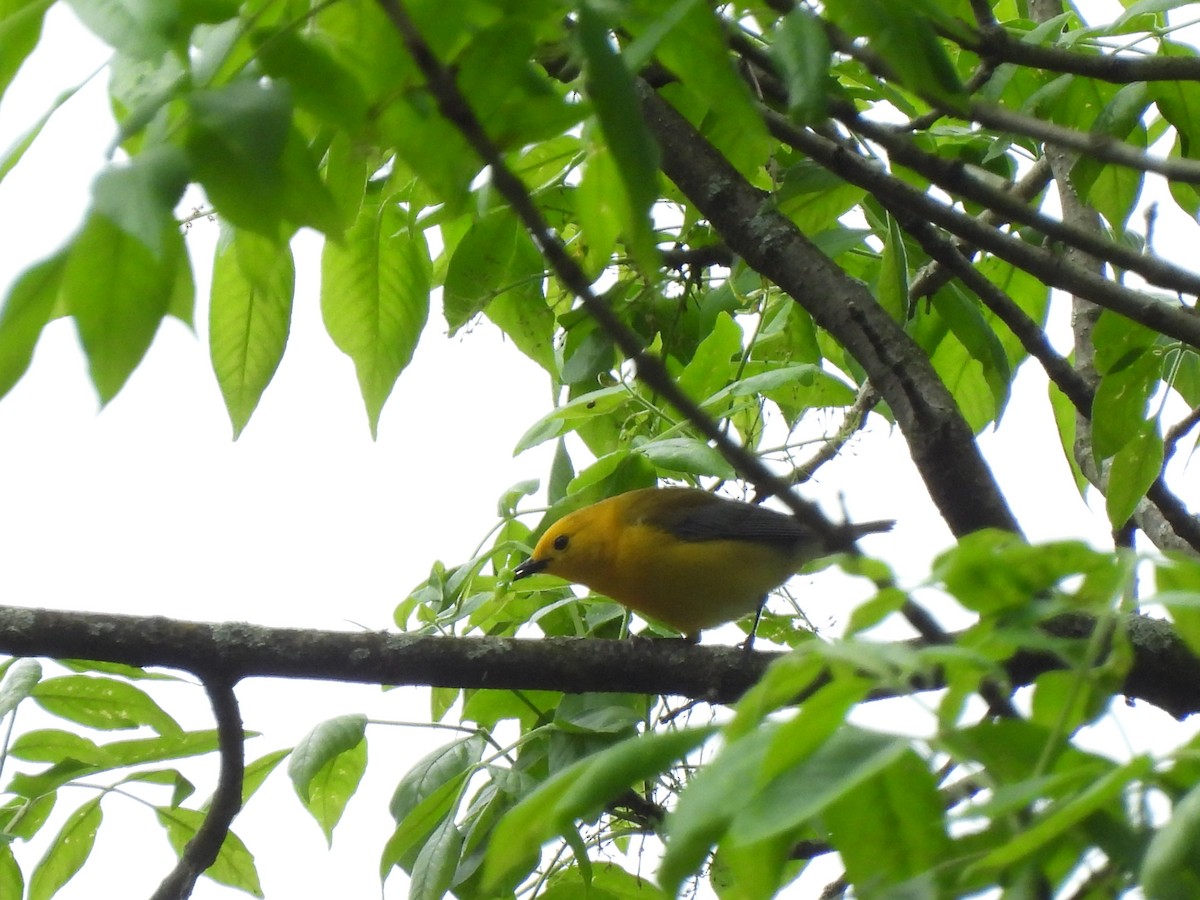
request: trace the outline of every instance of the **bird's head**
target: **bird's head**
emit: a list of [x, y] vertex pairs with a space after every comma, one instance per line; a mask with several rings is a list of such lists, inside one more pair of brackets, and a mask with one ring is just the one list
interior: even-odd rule
[[607, 567], [610, 557], [611, 535], [603, 528], [593, 506], [567, 515], [550, 526], [537, 543], [531, 556], [514, 569], [513, 578], [518, 580], [540, 572], [546, 572], [576, 583], [592, 584], [596, 573]]

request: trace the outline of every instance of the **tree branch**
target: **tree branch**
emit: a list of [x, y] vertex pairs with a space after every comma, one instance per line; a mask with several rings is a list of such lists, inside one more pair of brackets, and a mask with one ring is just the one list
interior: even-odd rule
[[456, 127], [490, 170], [492, 186], [504, 197], [532, 237], [557, 278], [575, 296], [626, 357], [635, 362], [637, 377], [679, 410], [697, 430], [710, 440], [726, 460], [758, 488], [758, 494], [778, 497], [794, 515], [821, 535], [832, 547], [854, 552], [853, 533], [848, 524], [835, 525], [812, 503], [799, 497], [751, 451], [733, 441], [724, 430], [678, 387], [661, 360], [647, 353], [641, 339], [592, 291], [591, 282], [549, 226], [524, 185], [506, 164], [497, 146], [490, 139], [456, 83], [452, 72], [439, 62], [398, 0], [378, 0], [424, 77], [441, 114]]
[[[1005, 292], [979, 272], [952, 242], [941, 235], [926, 221], [903, 207], [895, 208], [883, 202], [904, 229], [914, 236], [928, 254], [943, 266], [942, 271], [952, 273], [1020, 340], [1024, 349], [1041, 364], [1048, 377], [1072, 403], [1081, 422], [1091, 422], [1095, 389], [1071, 364], [1054, 350], [1044, 332]], [[1138, 524], [1156, 546], [1163, 550], [1172, 549], [1200, 551], [1200, 521], [1166, 485], [1161, 474], [1134, 513]]]
[[[1171, 159], [1151, 157], [1142, 149], [1100, 132], [1086, 132], [1062, 126], [1006, 109], [998, 105], [976, 100], [967, 101], [965, 109], [957, 109], [927, 97], [923, 97], [931, 106], [946, 116], [980, 124], [991, 129], [1015, 134], [1062, 146], [1103, 162], [1108, 162], [1136, 170], [1162, 174], [1170, 180], [1200, 184], [1200, 162], [1186, 159]], [[847, 35], [831, 23], [823, 23], [832, 46], [862, 63], [877, 77], [890, 82], [898, 81], [890, 65], [869, 49], [858, 45]]]
[[737, 647], [700, 647], [681, 640], [604, 640], [577, 638], [530, 639], [454, 637], [367, 632], [348, 633], [263, 627], [242, 623], [202, 623], [150, 617], [54, 611], [0, 605], [0, 654], [113, 661], [144, 667], [165, 667], [196, 673], [222, 671], [231, 684], [248, 677], [306, 678], [354, 683], [493, 689], [542, 689], [569, 692], [627, 692], [677, 695], [723, 702], [734, 700], [758, 680], [769, 663], [782, 654], [763, 652], [746, 653]]
[[1116, 84], [1125, 84], [1146, 81], [1200, 81], [1200, 59], [1195, 57], [1141, 56], [1122, 56], [1099, 54], [1084, 54], [1058, 47], [1050, 47], [1016, 39], [1003, 26], [993, 23], [984, 27], [968, 38], [959, 33], [947, 35], [950, 39], [994, 64], [1010, 63], [1032, 67], [1048, 71], [1080, 75]]
[[820, 447], [809, 459], [793, 468], [785, 477], [792, 484], [799, 485], [807, 482], [814, 476], [820, 467], [836, 458], [850, 440], [863, 426], [867, 415], [878, 403], [880, 399], [879, 393], [868, 379], [860, 387], [853, 405], [847, 409], [842, 423], [834, 435], [823, 441]]
[[216, 719], [220, 754], [220, 775], [207, 814], [201, 826], [185, 847], [176, 866], [153, 894], [151, 900], [185, 900], [191, 893], [199, 876], [215, 862], [234, 818], [240, 809], [244, 774], [244, 734], [233, 681], [223, 674], [214, 674], [208, 669], [209, 674], [201, 676]]
[[648, 125], [661, 146], [663, 171], [704, 214], [731, 249], [796, 300], [860, 362], [895, 415], [933, 499], [954, 532], [960, 535], [985, 527], [1020, 530], [955, 403], [920, 348], [878, 304], [862, 284], [849, 278], [799, 231], [791, 221], [777, 211], [770, 198], [754, 188], [691, 125], [644, 82], [637, 83]]
[[949, 160], [922, 151], [896, 130], [864, 118], [848, 105], [840, 104], [833, 109], [833, 114], [849, 128], [886, 149], [889, 159], [921, 175], [945, 190], [985, 206], [999, 216], [1033, 227], [1049, 238], [1070, 245], [1121, 268], [1141, 274], [1148, 282], [1170, 290], [1187, 294], [1200, 294], [1200, 275], [1162, 259], [1141, 253], [1126, 245], [1107, 239], [1095, 231], [1055, 219], [1029, 207], [1010, 192], [993, 186], [972, 174], [962, 162]]
[[797, 127], [783, 117], [769, 110], [763, 112], [771, 132], [844, 179], [869, 191], [882, 201], [903, 205], [971, 244], [1019, 267], [1048, 285], [1068, 291], [1200, 349], [1200, 318], [1183, 308], [1124, 287], [1072, 261], [1069, 254], [1057, 255], [999, 231], [955, 210], [892, 176], [881, 167], [839, 143]]
[[1057, 145], [1097, 160], [1140, 171], [1157, 173], [1172, 181], [1200, 184], [1200, 162], [1183, 158], [1173, 159], [1153, 157], [1140, 148], [1100, 132], [1084, 132], [1009, 110], [997, 105], [980, 101], [972, 101], [964, 114], [947, 110], [948, 115], [967, 121], [972, 121], [994, 130], [1016, 134]]
[[[570, 693], [613, 692], [677, 695], [715, 703], [733, 703], [760, 679], [769, 664], [788, 653], [691, 644], [682, 640], [559, 638], [537, 639], [427, 636], [378, 632], [342, 632], [273, 628], [243, 623], [202, 623], [155, 617], [57, 611], [0, 605], [0, 654], [23, 657], [71, 658], [178, 669], [198, 674], [221, 670], [230, 685], [248, 677], [278, 677], [355, 683], [489, 689], [551, 690]], [[1135, 658], [1121, 691], [1130, 697], [1144, 700], [1181, 719], [1200, 710], [1200, 663], [1166, 621], [1133, 614], [1123, 621]], [[1029, 684], [1041, 673], [1074, 665], [1048, 650], [1020, 650], [1003, 665], [1013, 687]], [[1065, 639], [1087, 639], [1096, 625], [1093, 617], [1078, 613], [1057, 616], [1043, 626], [1048, 633]], [[935, 690], [943, 684], [939, 678], [921, 677], [911, 683], [911, 691]], [[236, 731], [240, 743], [240, 723], [226, 718], [221, 738]], [[797, 696], [797, 703], [826, 682], [818, 678]], [[918, 650], [929, 643], [917, 638], [907, 645]]]

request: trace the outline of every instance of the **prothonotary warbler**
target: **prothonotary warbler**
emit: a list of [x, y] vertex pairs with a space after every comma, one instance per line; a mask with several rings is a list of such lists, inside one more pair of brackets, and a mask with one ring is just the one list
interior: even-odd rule
[[[695, 640], [701, 630], [742, 617], [758, 608], [768, 592], [782, 584], [806, 562], [833, 552], [827, 541], [811, 527], [792, 516], [763, 507], [720, 497], [696, 488], [672, 487], [635, 490], [612, 497], [568, 514], [550, 526], [538, 542], [530, 558], [515, 567], [514, 580], [543, 571], [586, 586], [650, 618], [666, 624]], [[852, 540], [866, 534], [890, 530], [892, 520], [845, 525], [842, 533]]]

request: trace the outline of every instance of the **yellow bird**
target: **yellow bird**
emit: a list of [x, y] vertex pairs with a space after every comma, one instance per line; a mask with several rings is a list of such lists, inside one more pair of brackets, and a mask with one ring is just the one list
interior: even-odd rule
[[[696, 488], [671, 487], [634, 490], [599, 502], [568, 514], [553, 524], [539, 540], [531, 556], [514, 569], [514, 581], [542, 571], [585, 586], [696, 640], [701, 630], [742, 617], [760, 607], [768, 592], [782, 584], [806, 562], [834, 551], [818, 533], [795, 517], [756, 505], [720, 497]], [[892, 520], [844, 526], [850, 539], [892, 528]]]

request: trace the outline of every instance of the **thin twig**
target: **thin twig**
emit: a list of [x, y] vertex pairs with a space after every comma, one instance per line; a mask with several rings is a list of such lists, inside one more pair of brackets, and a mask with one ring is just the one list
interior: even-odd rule
[[833, 114], [849, 128], [864, 135], [887, 150], [889, 159], [923, 176], [943, 189], [985, 206], [997, 215], [1033, 227], [1049, 238], [1071, 245], [1121, 268], [1140, 274], [1150, 283], [1181, 293], [1200, 294], [1200, 275], [1165, 260], [1144, 254], [1126, 245], [1107, 239], [1093, 231], [1054, 218], [1029, 207], [1008, 191], [992, 186], [970, 172], [961, 162], [947, 160], [921, 150], [896, 130], [861, 117], [851, 105], [839, 104], [832, 109]]
[[1085, 297], [1093, 302], [1194, 347], [1200, 347], [1200, 319], [1183, 308], [1122, 286], [1073, 264], [1050, 252], [987, 226], [897, 179], [881, 167], [857, 154], [845, 145], [796, 126], [781, 115], [765, 109], [763, 113], [770, 130], [776, 137], [810, 156], [824, 167], [870, 192], [880, 200], [907, 208], [970, 243], [1026, 271], [1046, 284]]
[[1169, 428], [1164, 437], [1164, 463], [1172, 458], [1177, 449], [1178, 444], [1184, 436], [1200, 423], [1200, 405], [1191, 410], [1189, 414]]
[[867, 413], [877, 405], [881, 397], [868, 379], [860, 387], [853, 405], [847, 409], [842, 425], [833, 436], [823, 442], [819, 450], [805, 462], [797, 466], [785, 477], [793, 485], [803, 484], [810, 480], [821, 466], [837, 457], [848, 442], [863, 426]]
[[1200, 59], [1193, 56], [1120, 56], [1108, 54], [1085, 54], [1062, 48], [1031, 43], [1014, 37], [1002, 25], [980, 23], [985, 26], [967, 38], [960, 33], [946, 35], [961, 46], [994, 63], [1011, 63], [1059, 73], [1080, 75], [1116, 84], [1157, 81], [1200, 81]]
[[[1143, 149], [1098, 132], [1085, 132], [1051, 123], [1038, 118], [1011, 111], [997, 105], [970, 99], [961, 110], [925, 96], [925, 101], [945, 115], [1004, 132], [1025, 136], [1071, 149], [1095, 159], [1142, 171], [1159, 173], [1170, 180], [1200, 184], [1200, 161], [1151, 157]], [[825, 30], [832, 46], [861, 63], [878, 78], [890, 81], [897, 81], [894, 71], [883, 59], [869, 49], [860, 45], [831, 23], [824, 22]]]
[[1170, 159], [1150, 156], [1143, 149], [1100, 132], [1086, 132], [1070, 128], [981, 101], [971, 101], [965, 113], [947, 113], [967, 121], [972, 121], [998, 131], [1016, 134], [1069, 149], [1094, 159], [1140, 171], [1157, 173], [1172, 181], [1200, 184], [1200, 161], [1181, 158]]
[[[911, 281], [909, 289], [910, 304], [934, 294], [955, 276], [938, 259], [933, 259]], [[1050, 166], [1045, 157], [1041, 157], [1034, 164], [1019, 180], [1008, 187], [1008, 191], [1021, 201], [1029, 202], [1046, 188], [1051, 178]], [[996, 228], [1007, 223], [1003, 217], [988, 209], [977, 216], [977, 221], [989, 227]], [[978, 250], [961, 240], [954, 240], [954, 246], [968, 258], [972, 257]]]
[[832, 548], [853, 549], [849, 528], [830, 523], [816, 505], [797, 497], [785, 482], [767, 468], [760, 459], [744, 447], [736, 443], [673, 381], [661, 360], [649, 354], [638, 336], [593, 292], [590, 280], [554, 234], [518, 177], [508, 168], [499, 150], [485, 132], [449, 70], [439, 62], [399, 0], [378, 0], [422, 73], [441, 114], [456, 127], [490, 170], [492, 186], [505, 198], [529, 232], [559, 280], [573, 293], [629, 360], [635, 361], [638, 379], [669, 401], [708, 439], [725, 458], [763, 493], [776, 496], [801, 520], [823, 537]]

